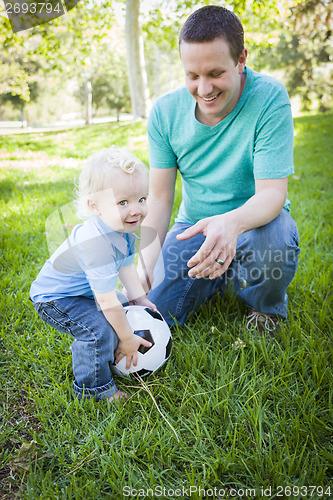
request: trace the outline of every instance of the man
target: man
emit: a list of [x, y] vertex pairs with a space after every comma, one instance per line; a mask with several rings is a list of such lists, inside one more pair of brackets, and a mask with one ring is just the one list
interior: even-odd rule
[[[150, 190], [148, 215], [144, 224], [156, 230], [163, 245], [160, 259], [158, 244], [147, 245], [144, 237], [142, 243], [142, 264], [139, 271], [147, 288], [152, 284], [148, 297], [154, 302], [169, 324], [173, 324], [175, 320], [182, 324], [187, 315], [218, 292], [223, 293], [231, 282], [239, 298], [250, 308], [247, 325], [249, 329], [273, 334], [279, 322], [287, 317], [287, 288], [296, 272], [299, 251], [297, 226], [290, 215], [287, 197], [288, 176], [293, 173], [293, 127], [289, 97], [284, 86], [272, 78], [261, 75], [246, 66], [247, 52], [244, 46], [242, 25], [235, 15], [223, 7], [207, 6], [194, 12], [186, 21], [180, 33], [179, 46], [187, 84], [157, 99], [150, 114], [148, 125], [150, 156]], [[167, 235], [174, 198], [177, 169], [182, 178], [182, 201], [175, 225]]]

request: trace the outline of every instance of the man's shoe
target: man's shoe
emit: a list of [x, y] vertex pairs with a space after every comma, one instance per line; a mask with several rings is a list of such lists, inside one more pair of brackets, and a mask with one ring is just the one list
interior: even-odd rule
[[246, 328], [251, 332], [257, 337], [260, 338], [266, 334], [268, 336], [274, 338], [275, 332], [280, 331], [279, 319], [275, 316], [261, 313], [255, 310], [251, 310], [247, 317], [247, 321]]

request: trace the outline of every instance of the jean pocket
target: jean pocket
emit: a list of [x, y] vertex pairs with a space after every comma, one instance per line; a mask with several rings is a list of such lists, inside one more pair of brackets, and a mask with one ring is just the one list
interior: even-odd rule
[[42, 319], [48, 324], [52, 327], [63, 333], [69, 334], [73, 336], [71, 330], [71, 322], [69, 316], [65, 313], [55, 306], [54, 302], [49, 302], [40, 305], [36, 310]]

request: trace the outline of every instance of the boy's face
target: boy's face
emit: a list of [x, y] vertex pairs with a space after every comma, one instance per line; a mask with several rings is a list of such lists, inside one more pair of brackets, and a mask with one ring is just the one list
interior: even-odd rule
[[137, 171], [127, 174], [119, 170], [115, 175], [112, 187], [108, 187], [99, 193], [96, 201], [89, 200], [89, 207], [94, 214], [99, 216], [107, 226], [114, 230], [119, 232], [132, 233], [136, 231], [147, 215], [148, 177], [145, 172]]
[[228, 42], [221, 38], [217, 38], [210, 42], [192, 43], [182, 42], [180, 46], [180, 53], [186, 77], [186, 87], [197, 103], [196, 116], [199, 121], [207, 125], [214, 126], [229, 114], [236, 105], [241, 94], [242, 74], [244, 70], [247, 54], [246, 48], [244, 49], [237, 65], [231, 56]]

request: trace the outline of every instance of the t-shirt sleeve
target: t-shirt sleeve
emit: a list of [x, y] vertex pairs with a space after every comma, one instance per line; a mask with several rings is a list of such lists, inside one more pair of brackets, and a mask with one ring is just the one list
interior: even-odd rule
[[286, 177], [294, 173], [293, 154], [293, 123], [290, 104], [287, 102], [276, 106], [273, 105], [266, 108], [265, 112], [258, 121], [256, 132], [254, 155], [254, 179], [270, 179]]
[[[172, 148], [168, 139], [168, 127], [165, 121], [161, 122], [159, 107], [158, 103], [155, 103], [150, 113], [147, 126], [149, 145], [149, 165], [155, 168], [172, 168], [176, 166], [177, 162], [177, 158]], [[167, 116], [166, 112], [165, 116]]]

